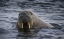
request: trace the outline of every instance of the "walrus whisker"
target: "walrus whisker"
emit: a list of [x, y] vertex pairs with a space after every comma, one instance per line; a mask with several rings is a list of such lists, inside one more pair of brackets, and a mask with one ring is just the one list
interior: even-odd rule
[[23, 29], [23, 22], [21, 25]]

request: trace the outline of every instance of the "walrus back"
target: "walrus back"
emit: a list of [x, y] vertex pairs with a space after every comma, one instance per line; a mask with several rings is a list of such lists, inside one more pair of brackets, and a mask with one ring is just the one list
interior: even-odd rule
[[45, 22], [35, 15], [34, 15], [33, 19], [34, 23], [34, 26], [38, 27], [47, 28], [52, 28], [54, 27], [50, 24]]

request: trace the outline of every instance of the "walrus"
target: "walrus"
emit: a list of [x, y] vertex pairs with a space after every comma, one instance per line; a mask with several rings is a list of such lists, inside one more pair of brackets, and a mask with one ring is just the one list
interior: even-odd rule
[[27, 29], [25, 28], [29, 29], [33, 27], [42, 28], [52, 28], [54, 27], [50, 24], [43, 21], [37, 16], [32, 12], [30, 11], [22, 11], [21, 13], [20, 11], [18, 18], [17, 27], [19, 27], [21, 29]]

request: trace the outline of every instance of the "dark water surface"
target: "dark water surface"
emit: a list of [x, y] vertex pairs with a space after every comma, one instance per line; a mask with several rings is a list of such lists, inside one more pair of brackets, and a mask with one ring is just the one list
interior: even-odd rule
[[[56, 0], [58, 1], [53, 0], [55, 1], [51, 0], [46, 0], [48, 1], [44, 0], [21, 0], [23, 1], [19, 0], [11, 0], [3, 1], [1, 0], [0, 3], [0, 39], [64, 39], [64, 1], [62, 0], [63, 1]], [[24, 9], [28, 9], [32, 11], [36, 14], [37, 14], [38, 18], [39, 16], [40, 18], [48, 23], [52, 23], [50, 24], [55, 25], [53, 26], [57, 28], [55, 29], [46, 29], [48, 28], [44, 29], [46, 28], [39, 29], [31, 30], [33, 32], [18, 32], [18, 30], [16, 28], [16, 24], [18, 17], [19, 12], [23, 11], [21, 10], [26, 10]]]

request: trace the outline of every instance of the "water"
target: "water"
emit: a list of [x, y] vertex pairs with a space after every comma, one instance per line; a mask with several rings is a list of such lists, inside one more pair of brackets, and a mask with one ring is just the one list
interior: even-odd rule
[[[11, 0], [7, 2], [4, 3], [7, 5], [1, 6], [0, 7], [0, 39], [64, 39], [64, 2], [63, 1], [59, 1], [45, 0], [21, 0], [23, 1], [19, 0]], [[51, 24], [55, 26], [53, 27], [56, 27], [56, 29], [46, 29], [48, 28], [37, 29], [33, 31], [31, 30], [33, 32], [26, 33], [28, 32], [20, 32], [22, 33], [18, 32], [17, 28], [16, 30], [16, 25], [18, 18], [19, 11], [20, 12], [24, 10], [27, 9], [28, 9], [32, 11], [36, 14], [38, 14], [36, 15], [42, 19], [42, 20], [46, 21], [46, 22]]]

